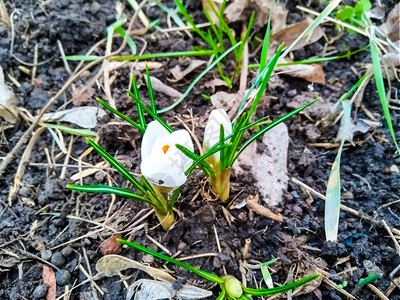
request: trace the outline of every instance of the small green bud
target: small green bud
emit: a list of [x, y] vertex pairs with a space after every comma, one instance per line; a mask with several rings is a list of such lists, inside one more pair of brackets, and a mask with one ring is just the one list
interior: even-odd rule
[[226, 291], [229, 296], [233, 298], [239, 298], [242, 294], [243, 293], [242, 286], [239, 280], [234, 277], [230, 275], [228, 275], [223, 277], [225, 280], [225, 285]]

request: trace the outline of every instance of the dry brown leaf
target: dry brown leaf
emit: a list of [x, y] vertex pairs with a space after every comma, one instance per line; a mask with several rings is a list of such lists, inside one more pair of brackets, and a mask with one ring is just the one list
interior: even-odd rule
[[0, 116], [8, 122], [12, 124], [14, 124], [18, 122], [19, 118], [18, 119], [17, 101], [16, 97], [14, 93], [10, 87], [5, 84], [4, 79], [4, 75], [3, 70], [0, 65]]
[[150, 76], [151, 83], [154, 91], [160, 92], [169, 96], [173, 98], [180, 98], [182, 95], [183, 94], [173, 88], [165, 84], [160, 80], [157, 78], [153, 76]]
[[176, 293], [176, 298], [184, 300], [190, 300], [203, 299], [212, 296], [212, 292], [188, 284], [184, 284], [179, 290], [174, 289], [173, 284], [168, 282], [157, 282], [152, 280], [144, 279], [138, 280], [128, 288], [128, 292], [125, 300], [130, 300], [134, 296], [135, 296], [134, 300], [161, 299], [171, 299]]
[[[275, 206], [283, 200], [283, 194], [287, 187], [289, 177], [287, 173], [287, 155], [289, 140], [287, 127], [283, 122], [265, 133], [262, 139], [263, 147], [264, 148], [261, 154], [257, 150], [257, 143], [255, 142], [251, 144], [244, 150], [235, 163], [233, 167], [237, 174], [248, 174], [248, 167], [250, 167], [250, 171], [255, 177], [261, 195], [268, 206]], [[247, 166], [244, 170], [241, 165]]]
[[171, 282], [176, 279], [166, 272], [162, 270], [144, 265], [134, 260], [118, 255], [108, 255], [99, 259], [96, 265], [96, 271], [103, 273], [108, 277], [114, 276], [120, 274], [118, 273], [124, 270], [133, 268], [141, 270], [151, 276], [157, 280]]
[[194, 70], [203, 65], [207, 63], [207, 62], [202, 60], [198, 60], [194, 59], [193, 61], [192, 59], [189, 65], [186, 69], [182, 71], [180, 67], [181, 66], [176, 65], [173, 69], [170, 69], [170, 71], [175, 78], [176, 79], [169, 79], [169, 81], [174, 82], [178, 81], [182, 79]]
[[389, 14], [387, 19], [385, 23], [380, 26], [380, 29], [384, 31], [392, 42], [395, 42], [400, 40], [400, 32], [399, 28], [400, 24], [400, 3], [399, 3], [395, 5], [395, 6]]
[[57, 286], [56, 283], [56, 279], [55, 274], [52, 268], [45, 265], [43, 265], [43, 281], [46, 286], [47, 284], [48, 289], [47, 291], [46, 300], [55, 300], [56, 298], [56, 290]]
[[259, 198], [257, 194], [255, 197], [249, 195], [247, 199], [247, 200], [246, 204], [248, 208], [258, 214], [276, 221], [279, 222], [283, 222], [283, 218], [282, 215], [273, 213], [271, 210], [263, 206], [258, 203]]
[[[225, 16], [228, 23], [232, 22], [243, 21], [247, 23], [252, 12], [256, 12], [254, 23], [255, 27], [263, 27], [268, 21], [269, 16], [273, 1], [271, 0], [234, 0], [226, 7], [225, 12]], [[285, 27], [288, 10], [281, 4], [274, 3], [273, 12], [271, 18], [271, 33], [278, 31]]]
[[122, 234], [120, 233], [114, 235], [109, 238], [101, 245], [100, 250], [103, 255], [116, 254], [120, 254], [122, 251], [122, 244], [116, 241], [116, 239], [120, 239], [122, 238]]
[[214, 78], [214, 79], [205, 83], [204, 86], [207, 88], [211, 88], [213, 94], [214, 92], [215, 94], [215, 88], [220, 86], [224, 86], [228, 87], [228, 84], [223, 80], [219, 78]]
[[[271, 49], [275, 49], [285, 42], [285, 45], [289, 45], [293, 43], [304, 30], [311, 24], [313, 20], [308, 17], [303, 20], [299, 22], [284, 27], [271, 36]], [[319, 40], [323, 35], [323, 31], [321, 27], [317, 27], [308, 35], [303, 38], [293, 47], [292, 51], [302, 48], [307, 45], [311, 44]]]
[[90, 102], [93, 100], [92, 97], [94, 95], [94, 91], [93, 88], [89, 87], [87, 87], [81, 94], [81, 92], [77, 90], [73, 91], [72, 92], [73, 99], [72, 102], [74, 106], [81, 106], [90, 101]]
[[80, 127], [85, 128], [94, 128], [97, 123], [97, 118], [100, 118], [106, 115], [106, 113], [103, 109], [93, 106], [83, 106], [70, 109], [54, 112], [44, 114], [41, 120], [45, 122], [65, 122], [72, 123]]
[[[202, 0], [202, 3], [203, 9], [207, 11], [213, 23], [218, 26], [219, 24], [219, 20], [218, 18], [213, 11], [207, 0]], [[217, 1], [211, 0], [211, 2], [213, 5], [216, 11], [219, 12], [221, 8], [221, 1]]]
[[308, 82], [320, 84], [325, 84], [325, 74], [321, 66], [317, 64], [301, 64], [297, 65], [293, 65], [283, 66], [276, 67], [275, 71], [277, 72], [281, 72], [288, 76], [301, 78], [308, 81]]

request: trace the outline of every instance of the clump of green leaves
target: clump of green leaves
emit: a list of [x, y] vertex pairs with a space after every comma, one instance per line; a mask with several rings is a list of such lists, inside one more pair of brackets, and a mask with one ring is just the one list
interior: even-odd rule
[[273, 288], [254, 289], [243, 286], [234, 276], [228, 275], [221, 277], [196, 268], [192, 266], [162, 254], [158, 253], [140, 245], [120, 239], [117, 239], [117, 241], [130, 247], [179, 266], [204, 278], [219, 285], [221, 290], [216, 300], [250, 300], [252, 296], [270, 296], [276, 294], [285, 292], [289, 290], [297, 288], [311, 281], [321, 275], [317, 273], [301, 279], [292, 283]]
[[[339, 11], [336, 13], [335, 17], [339, 20], [347, 23], [353, 26], [364, 29], [370, 25], [371, 23], [369, 19], [366, 15], [366, 11], [367, 12], [371, 10], [371, 4], [369, 0], [358, 0], [354, 7], [350, 6], [341, 6]], [[351, 33], [355, 32], [350, 29], [347, 30]]]

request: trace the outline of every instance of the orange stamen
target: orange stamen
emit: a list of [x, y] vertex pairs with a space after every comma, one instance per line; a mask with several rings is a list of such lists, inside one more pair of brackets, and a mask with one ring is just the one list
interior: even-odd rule
[[164, 153], [165, 154], [166, 154], [170, 147], [169, 145], [164, 145], [162, 148], [162, 149]]

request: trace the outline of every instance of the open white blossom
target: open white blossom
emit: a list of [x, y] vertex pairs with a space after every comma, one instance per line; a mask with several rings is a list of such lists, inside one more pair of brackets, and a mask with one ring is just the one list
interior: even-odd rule
[[192, 151], [194, 150], [193, 143], [189, 134], [186, 130], [178, 130], [170, 133], [157, 121], [153, 121], [149, 123], [142, 139], [141, 154], [142, 161], [140, 167], [142, 173], [146, 178], [148, 180], [156, 185], [171, 188], [175, 188], [184, 184], [187, 179], [185, 172], [192, 163], [193, 161], [176, 148], [175, 144], [179, 144]]
[[[226, 112], [222, 109], [214, 109], [211, 113], [208, 120], [205, 130], [204, 134], [203, 147], [203, 151], [206, 151], [219, 142], [220, 134], [220, 125], [222, 124], [224, 129], [224, 133], [225, 137], [232, 134], [232, 125], [229, 117]], [[218, 151], [211, 156], [211, 159], [215, 161], [215, 162], [219, 162], [220, 158], [220, 152]], [[229, 139], [224, 142], [227, 143], [229, 142]]]

